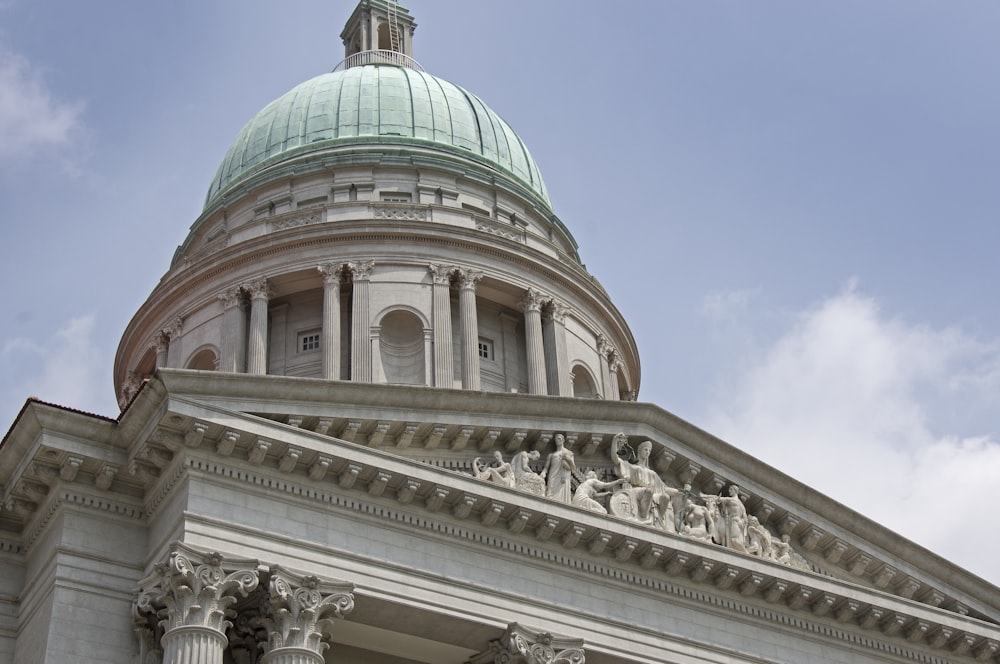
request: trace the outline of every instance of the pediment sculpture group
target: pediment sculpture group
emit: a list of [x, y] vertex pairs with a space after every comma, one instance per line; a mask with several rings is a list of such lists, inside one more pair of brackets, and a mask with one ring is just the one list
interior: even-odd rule
[[479, 457], [473, 461], [473, 474], [480, 479], [536, 495], [550, 498], [598, 513], [607, 514], [648, 525], [666, 532], [708, 542], [790, 566], [808, 569], [808, 563], [789, 545], [788, 536], [776, 537], [753, 515], [748, 515], [737, 485], [730, 485], [726, 492], [715, 495], [695, 492], [689, 483], [679, 488], [670, 486], [648, 465], [653, 443], [647, 440], [638, 445], [633, 461], [624, 452], [630, 449], [626, 435], [620, 432], [613, 438], [609, 455], [616, 479], [601, 479], [593, 468], [582, 473], [577, 467], [573, 452], [567, 448], [563, 434], [554, 435], [555, 449], [537, 472], [531, 466], [542, 458], [537, 450], [517, 452], [508, 463], [498, 450], [492, 462], [483, 462]]

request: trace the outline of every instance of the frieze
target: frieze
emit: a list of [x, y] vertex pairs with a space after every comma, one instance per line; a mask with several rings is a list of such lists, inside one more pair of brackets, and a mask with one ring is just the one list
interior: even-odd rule
[[811, 570], [809, 563], [792, 548], [788, 532], [779, 537], [771, 532], [753, 515], [748, 514], [739, 486], [732, 484], [715, 495], [693, 490], [688, 474], [681, 486], [670, 486], [649, 464], [653, 443], [645, 440], [633, 452], [624, 433], [615, 434], [609, 449], [611, 464], [615, 477], [602, 479], [594, 469], [583, 472], [579, 469], [562, 433], [556, 433], [553, 439], [555, 450], [549, 454], [539, 472], [534, 471], [530, 464], [541, 457], [538, 451], [520, 451], [507, 463], [499, 450], [495, 452], [492, 462], [484, 462], [478, 457], [473, 462], [473, 475], [481, 480], [545, 497], [593, 512], [639, 523], [667, 533], [713, 544], [798, 569]]

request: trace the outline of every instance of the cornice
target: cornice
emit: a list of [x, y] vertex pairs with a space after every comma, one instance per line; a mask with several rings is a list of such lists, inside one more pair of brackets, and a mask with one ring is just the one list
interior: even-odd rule
[[[508, 496], [502, 510], [490, 510], [498, 501], [471, 493], [456, 477], [441, 477], [429, 487], [407, 491], [407, 478], [398, 483], [380, 478], [380, 464], [368, 466], [363, 451], [348, 458], [333, 457], [344, 463], [320, 486], [287, 473], [276, 480], [269, 467], [256, 471], [215, 459], [190, 457], [186, 465], [193, 471], [213, 475], [269, 493], [276, 491], [292, 498], [321, 504], [325, 510], [341, 511], [377, 523], [476, 546], [491, 552], [502, 551], [513, 559], [528, 558], [539, 564], [578, 574], [585, 578], [600, 577], [658, 598], [671, 597], [674, 601], [766, 623], [777, 629], [792, 630], [833, 641], [849, 643], [924, 664], [949, 664], [953, 654], [973, 653], [984, 662], [1000, 651], [1000, 628], [981, 622], [970, 632], [968, 619], [869, 589], [860, 596], [850, 585], [759, 561], [710, 545], [685, 541], [626, 523], [587, 524], [583, 514], [567, 518], [547, 500]], [[929, 643], [942, 654], [931, 655], [906, 643]], [[564, 522], [552, 528], [546, 524], [553, 519]], [[608, 545], [595, 546], [606, 536]], [[593, 616], [607, 622], [607, 616]]]

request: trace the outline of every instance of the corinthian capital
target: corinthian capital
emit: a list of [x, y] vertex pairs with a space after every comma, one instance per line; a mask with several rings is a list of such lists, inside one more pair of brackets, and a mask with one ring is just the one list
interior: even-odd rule
[[540, 312], [542, 307], [546, 300], [546, 296], [530, 287], [522, 298], [520, 303], [523, 309], [526, 313], [531, 311]]
[[183, 325], [183, 319], [178, 316], [168, 323], [162, 330], [162, 335], [168, 339], [173, 339], [179, 335]]
[[219, 553], [204, 553], [176, 543], [165, 562], [157, 564], [153, 573], [143, 581], [134, 609], [137, 618], [145, 615], [161, 617], [160, 624], [165, 632], [175, 628], [193, 626], [212, 628], [222, 634], [231, 626], [232, 606], [237, 600], [236, 594], [244, 596], [256, 588], [259, 582], [257, 571], [258, 562], [250, 560], [224, 560]]
[[349, 271], [352, 273], [355, 280], [368, 280], [374, 267], [374, 261], [363, 261], [351, 262], [346, 264]]
[[483, 277], [483, 273], [475, 270], [468, 269], [460, 271], [460, 278], [459, 282], [460, 288], [475, 291], [478, 283]]
[[271, 575], [265, 621], [268, 629], [268, 651], [284, 648], [306, 649], [321, 656], [328, 647], [327, 641], [331, 632], [333, 617], [342, 618], [354, 608], [353, 584], [322, 581], [312, 576], [299, 576], [275, 566], [271, 571]]
[[345, 266], [345, 264], [341, 262], [329, 262], [318, 266], [317, 265], [317, 270], [323, 274], [325, 283], [333, 285], [337, 285], [341, 283]]
[[435, 284], [450, 285], [452, 275], [458, 269], [453, 265], [447, 265], [429, 264], [428, 269]]
[[250, 295], [251, 299], [267, 299], [271, 294], [268, 282], [266, 278], [262, 277], [245, 283], [240, 287]]
[[234, 286], [218, 294], [219, 301], [222, 301], [225, 309], [229, 309], [241, 305], [243, 301], [243, 290], [238, 286]]
[[501, 638], [490, 643], [490, 649], [469, 659], [469, 664], [492, 664], [497, 661], [512, 664], [585, 664], [585, 656], [582, 639], [569, 639], [556, 637], [549, 633], [536, 632], [516, 623], [511, 623]]

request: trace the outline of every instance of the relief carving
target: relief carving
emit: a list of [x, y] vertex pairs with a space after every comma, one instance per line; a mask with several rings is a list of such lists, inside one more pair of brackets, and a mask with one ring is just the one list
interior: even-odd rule
[[[506, 463], [500, 451], [495, 451], [493, 462], [485, 463], [478, 458], [473, 461], [473, 474], [479, 479], [535, 495], [542, 496], [597, 513], [606, 514], [678, 535], [717, 545], [792, 567], [809, 570], [809, 563], [791, 547], [788, 533], [776, 538], [755, 516], [748, 514], [738, 486], [731, 484], [717, 495], [693, 491], [690, 481], [694, 479], [690, 468], [678, 473], [683, 482], [680, 487], [670, 486], [649, 463], [654, 443], [644, 440], [633, 452], [625, 435], [620, 433], [615, 436], [609, 449], [609, 459], [614, 479], [602, 478], [594, 468], [581, 473], [562, 433], [553, 436], [555, 448], [548, 456], [540, 472], [535, 472], [530, 465], [541, 457], [537, 450], [519, 451]], [[726, 484], [718, 482], [720, 490]]]

